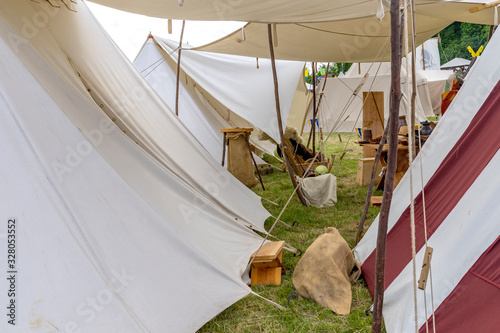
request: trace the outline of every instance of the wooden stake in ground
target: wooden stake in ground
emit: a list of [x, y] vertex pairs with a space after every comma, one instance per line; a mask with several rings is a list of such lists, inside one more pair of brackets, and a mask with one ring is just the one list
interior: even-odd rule
[[271, 62], [273, 75], [275, 96], [276, 108], [278, 124], [279, 132], [281, 141], [280, 145], [288, 172], [293, 185], [302, 204], [307, 206], [306, 201], [301, 192], [299, 188], [296, 180], [294, 176], [292, 167], [285, 150], [287, 149], [284, 136], [283, 129], [280, 107], [279, 95], [278, 82], [275, 61], [273, 41], [272, 34], [272, 25], [268, 23], [268, 36]]
[[182, 44], [184, 31], [185, 25], [185, 20], [183, 20], [181, 32], [179, 45], [178, 52], [177, 66], [176, 87], [175, 110], [175, 113], [177, 117], [179, 113], [178, 110], [179, 89], [180, 74], [181, 54]]
[[312, 147], [313, 153], [315, 156], [316, 152], [315, 142], [316, 132], [316, 128], [315, 130], [317, 113], [316, 100], [316, 64], [314, 61], [312, 64], [312, 70], [313, 90], [313, 112], [312, 127], [311, 132], [312, 130]]
[[391, 17], [391, 86], [389, 126], [389, 141], [388, 164], [385, 181], [383, 198], [379, 220], [377, 241], [376, 256], [375, 288], [374, 297], [374, 310], [373, 317], [372, 332], [377, 333], [381, 332], [382, 320], [382, 312], [385, 284], [385, 270], [386, 246], [389, 212], [392, 199], [394, 181], [396, 169], [398, 134], [398, 120], [401, 92], [400, 82], [401, 64], [401, 25], [398, 0], [391, 0], [391, 5], [390, 9]]

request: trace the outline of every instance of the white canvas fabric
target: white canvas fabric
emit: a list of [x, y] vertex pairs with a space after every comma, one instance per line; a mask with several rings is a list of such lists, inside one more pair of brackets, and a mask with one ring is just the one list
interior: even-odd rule
[[[500, 193], [498, 175], [500, 160], [498, 151], [492, 151], [487, 154], [492, 157], [448, 215], [444, 217], [442, 222], [429, 239], [429, 246], [434, 248], [432, 263], [434, 307], [438, 311], [444, 302], [460, 295], [458, 289], [465, 275], [470, 273], [471, 268], [500, 235], [500, 229], [497, 222], [498, 210], [497, 198]], [[498, 83], [500, 79], [500, 67], [497, 60], [500, 47], [500, 35], [496, 32], [467, 80], [432, 134], [413, 164], [414, 182], [414, 196], [418, 195], [438, 169], [447, 155], [466, 131], [474, 118], [489, 96], [498, 96]], [[413, 278], [411, 262], [398, 272], [396, 277], [386, 288], [384, 303], [384, 319], [388, 332], [414, 332]], [[465, 320], [456, 313], [442, 313], [438, 319], [458, 323], [465, 328], [468, 322], [492, 322], [486, 313], [469, 308], [469, 304], [489, 304], [490, 300], [483, 294], [481, 289], [474, 290], [480, 299], [473, 300], [466, 304], [457, 303], [470, 315]], [[395, 190], [388, 224], [389, 234], [410, 203], [410, 181], [408, 171]], [[375, 251], [378, 223], [378, 217], [353, 252], [361, 264]], [[418, 328], [425, 324], [424, 291], [418, 290], [417, 296], [418, 310]], [[425, 247], [418, 251], [416, 258], [418, 277], [423, 259]], [[431, 309], [431, 298], [429, 284], [425, 292], [427, 297], [427, 308]], [[456, 193], [449, 193], [443, 188], [442, 196], [454, 196]], [[470, 168], [465, 164], [460, 166], [466, 173]], [[423, 185], [419, 180], [422, 171]], [[497, 325], [489, 326], [494, 331]], [[426, 315], [431, 316], [430, 309]]]
[[[275, 38], [278, 42], [275, 53], [277, 59], [325, 62], [357, 62], [390, 61], [390, 51], [384, 51], [389, 43], [390, 29], [390, 20], [388, 15], [382, 21], [373, 16], [363, 16], [345, 21], [338, 21], [315, 23], [299, 23], [277, 24]], [[244, 28], [246, 38], [242, 37], [241, 29], [216, 41], [197, 48], [197, 50], [258, 57], [266, 57], [269, 53], [267, 24], [249, 23]], [[416, 20], [417, 28], [416, 40], [419, 45], [453, 22], [450, 18], [436, 18], [418, 14]]]
[[[318, 122], [323, 131], [334, 132], [351, 132], [356, 128], [362, 127], [363, 115], [362, 111], [363, 105], [363, 92], [384, 92], [384, 124], [388, 122], [391, 78], [390, 73], [390, 63], [385, 63], [368, 64], [364, 63], [358, 64], [353, 64], [344, 77], [340, 78], [327, 78], [325, 89], [319, 109]], [[418, 76], [417, 83], [416, 117], [417, 121], [425, 121], [428, 116], [434, 116], [425, 78]], [[310, 106], [307, 115], [307, 119], [304, 128], [304, 132], [310, 132], [311, 127], [310, 120], [312, 117], [312, 106]], [[406, 115], [406, 106], [404, 102], [407, 98], [405, 93], [403, 97], [400, 109], [400, 115]], [[401, 74], [402, 90], [404, 92], [406, 79], [406, 71], [403, 69]], [[353, 95], [363, 81], [363, 77], [366, 73], [370, 74], [356, 96]], [[317, 86], [318, 92], [322, 91], [323, 82], [321, 81]]]
[[[221, 161], [223, 148], [222, 144], [223, 138], [220, 130], [230, 126], [220, 117], [211, 116], [210, 112], [207, 107], [204, 115], [200, 110], [203, 106], [197, 103], [196, 96], [192, 96], [189, 91], [185, 88], [185, 81], [181, 80], [179, 85], [180, 89], [179, 94], [179, 118], [182, 122], [198, 140], [212, 156], [217, 161]], [[168, 54], [160, 49], [153, 39], [149, 37], [134, 61], [134, 65], [141, 74], [167, 105], [170, 111], [175, 112], [176, 76], [176, 69], [175, 65], [168, 62]]]
[[380, 0], [351, 0], [347, 3], [343, 0], [321, 0], [313, 3], [301, 0], [276, 0], [271, 3], [265, 0], [249, 0], [229, 1], [225, 0], [210, 2], [201, 0], [95, 0], [93, 2], [121, 10], [154, 17], [194, 20], [222, 20], [266, 22], [318, 22], [332, 20], [343, 20], [361, 16], [375, 15], [380, 5]]
[[[179, 117], [188, 128], [219, 162], [222, 154], [222, 138], [221, 129], [235, 127], [255, 127], [250, 140], [260, 150], [272, 154], [277, 147], [268, 141], [258, 140], [258, 128], [251, 123], [271, 124], [274, 128], [269, 130], [279, 135], [276, 120], [276, 115], [273, 88], [268, 84], [273, 82], [267, 67], [261, 68], [262, 61], [239, 56], [222, 56], [184, 50], [181, 60], [182, 68], [187, 68], [188, 73], [195, 73], [193, 78], [182, 69], [180, 84], [181, 90], [179, 106], [183, 111], [179, 113]], [[175, 92], [177, 43], [154, 36], [150, 36], [134, 61], [134, 65], [171, 109], [175, 109]], [[278, 70], [289, 74], [283, 74], [287, 79], [292, 76], [292, 80], [279, 80], [283, 100], [282, 115], [287, 118], [292, 104], [298, 81], [301, 75], [303, 63], [277, 61]], [[229, 105], [238, 108], [238, 112], [234, 113]], [[197, 72], [202, 68], [204, 69], [202, 73]]]
[[[228, 55], [217, 54], [190, 50], [186, 45], [182, 52], [181, 65], [184, 72], [194, 81], [228, 109], [254, 125], [279, 142], [280, 140], [277, 122], [274, 92], [274, 84], [270, 60]], [[303, 62], [287, 61], [281, 61], [276, 63], [278, 79], [281, 112], [283, 124], [286, 124], [298, 83], [302, 75]], [[156, 41], [176, 62], [178, 54], [174, 50], [178, 47], [178, 43], [162, 39], [156, 37]]]
[[[374, 13], [359, 11], [358, 15], [345, 19], [337, 20], [336, 13], [331, 11], [329, 18], [321, 21], [293, 19], [283, 22], [281, 17], [277, 17], [273, 22], [277, 22], [275, 39], [279, 40], [275, 52], [277, 59], [328, 62], [357, 62], [390, 61], [390, 52], [384, 53], [383, 50], [390, 35], [390, 21], [387, 7], [385, 7], [386, 15], [381, 21]], [[457, 21], [491, 25], [494, 24], [494, 7], [473, 14], [469, 13], [469, 9], [485, 2], [481, 1], [473, 1], [469, 2], [448, 0], [446, 1], [416, 1], [416, 43], [419, 45], [453, 22]], [[267, 33], [267, 25], [249, 17], [246, 21], [252, 22], [245, 26], [245, 39], [240, 30], [209, 44], [199, 47], [198, 50], [259, 57], [264, 57], [268, 55]], [[303, 7], [310, 7], [309, 2], [304, 2]], [[289, 7], [282, 7], [284, 15]], [[343, 2], [352, 6], [354, 2]]]
[[[122, 59], [111, 45], [105, 51], [108, 58], [94, 58], [84, 50], [102, 46], [103, 33], [91, 17], [83, 1], [76, 1], [77, 12], [65, 8], [55, 9], [47, 2], [1, 0], [0, 6], [0, 151], [5, 162], [0, 167], [0, 234], [6, 235], [9, 219], [16, 220], [16, 297], [1, 294], [2, 305], [15, 299], [16, 309], [15, 326], [2, 319], [0, 323], [1, 332], [194, 332], [221, 311], [252, 291], [241, 279], [251, 255], [263, 240], [227, 212], [149, 154], [112, 123], [91, 97], [71, 65], [80, 68], [88, 81], [100, 79], [105, 84], [104, 74], [122, 75], [115, 93], [123, 92], [130, 78], [122, 73], [134, 72], [130, 64], [115, 73]], [[76, 56], [77, 50], [100, 75], [92, 76]], [[187, 151], [193, 149], [187, 135], [178, 135]], [[0, 268], [5, 273], [14, 269], [3, 259]], [[2, 291], [11, 287], [4, 277], [0, 283]], [[132, 83], [146, 88], [138, 75]], [[259, 215], [258, 206], [252, 208], [255, 217]], [[147, 111], [136, 103], [138, 113]], [[110, 91], [101, 90], [103, 100]], [[0, 242], [6, 249], [6, 238], [1, 238]], [[155, 106], [144, 98], [145, 106]], [[229, 182], [225, 190], [231, 191]]]
[[[372, 16], [381, 19], [388, 10], [388, 2], [376, 0], [324, 0], [312, 2], [303, 0], [276, 0], [272, 2], [261, 0], [243, 0], [235, 1], [223, 0], [212, 2], [200, 0], [93, 0], [93, 2], [121, 10], [149, 16], [176, 19], [199, 20], [229, 20], [268, 23], [304, 23], [348, 20]], [[431, 17], [448, 19], [452, 17], [459, 21], [483, 24], [493, 24], [493, 8], [473, 14], [468, 12], [469, 8], [488, 2], [475, 0], [416, 0], [417, 13], [427, 15]]]
[[[421, 45], [417, 47], [416, 52], [416, 68], [419, 70], [440, 70], [440, 57], [438, 45], [438, 38], [431, 38], [426, 41]], [[408, 58], [411, 59], [411, 56]]]
[[[36, 32], [32, 35], [26, 35], [30, 22], [19, 20], [13, 23], [22, 38], [24, 33], [28, 38], [29, 44], [48, 62], [54, 63], [54, 68], [70, 80], [75, 81], [82, 93], [92, 98], [123, 132], [152, 156], [196, 191], [222, 209], [233, 215], [235, 220], [257, 229], [264, 230], [263, 224], [269, 214], [262, 206], [261, 199], [232, 176], [207, 152], [185, 127], [168, 109], [162, 100], [149, 86], [105, 33], [85, 5], [77, 4], [78, 8], [76, 12], [69, 11], [63, 6], [59, 9], [49, 6], [50, 13], [45, 14], [48, 18], [47, 24], [38, 27], [32, 24]], [[23, 40], [14, 40], [18, 45], [24, 45]]]
[[307, 204], [318, 208], [329, 207], [334, 206], [337, 202], [337, 181], [336, 177], [332, 174], [325, 174], [320, 176], [303, 178], [297, 177], [298, 183], [299, 181], [301, 191], [306, 199]]
[[448, 81], [450, 88], [453, 82], [454, 75], [452, 70], [427, 70], [419, 72], [427, 79], [428, 90], [430, 94], [430, 98], [432, 105], [434, 113], [437, 115], [441, 113], [441, 109], [442, 95], [445, 90], [446, 84]]
[[452, 70], [456, 68], [465, 67], [469, 66], [469, 65], [471, 61], [467, 59], [459, 58], [454, 58], [441, 66], [442, 69], [450, 69]]

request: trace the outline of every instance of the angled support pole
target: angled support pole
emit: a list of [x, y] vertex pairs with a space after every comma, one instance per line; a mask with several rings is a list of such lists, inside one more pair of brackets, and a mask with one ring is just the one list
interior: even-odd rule
[[276, 107], [278, 125], [281, 142], [280, 144], [283, 155], [290, 178], [300, 200], [303, 205], [307, 205], [306, 201], [301, 192], [297, 182], [294, 176], [292, 167], [290, 162], [285, 151], [286, 147], [283, 129], [280, 107], [278, 84], [274, 52], [273, 40], [272, 35], [272, 25], [268, 23], [268, 34], [270, 53], [274, 83], [274, 87]]

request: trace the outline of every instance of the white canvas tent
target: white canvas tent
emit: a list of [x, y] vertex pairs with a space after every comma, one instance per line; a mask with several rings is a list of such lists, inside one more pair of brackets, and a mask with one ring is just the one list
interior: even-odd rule
[[[107, 37], [82, 1], [75, 1], [73, 11], [44, 2], [1, 0], [0, 5], [0, 149], [4, 163], [0, 167], [0, 213], [3, 221], [0, 242], [6, 248], [8, 225], [16, 225], [16, 263], [2, 260], [0, 267], [12, 280], [1, 279], [0, 289], [8, 290], [15, 278], [16, 296], [1, 295], [2, 304], [15, 304], [14, 326], [5, 320], [0, 321], [0, 332], [63, 332], [193, 332], [224, 309], [252, 291], [241, 279], [250, 257], [263, 240], [244, 225], [243, 221], [254, 221], [257, 228], [268, 215], [255, 196], [220, 167], [174, 117], [169, 117], [164, 105]], [[191, 174], [189, 164], [204, 170]], [[159, 140], [159, 132], [173, 136]], [[162, 147], [163, 140], [172, 142], [176, 143]], [[237, 208], [242, 201], [247, 213]]]
[[[181, 120], [219, 162], [222, 154], [222, 136], [219, 129], [235, 127], [259, 127], [279, 142], [279, 135], [276, 118], [272, 73], [269, 60], [235, 56], [221, 55], [190, 50], [186, 44], [183, 48], [181, 66], [182, 70], [180, 83], [181, 89], [179, 106], [184, 110], [178, 114]], [[172, 110], [175, 105], [175, 93], [177, 50], [178, 44], [158, 37], [150, 36], [134, 61], [134, 65]], [[300, 62], [277, 61], [277, 69], [279, 76], [279, 83], [282, 118], [286, 124], [304, 64]], [[259, 141], [256, 128], [251, 138], [252, 143], [262, 150], [272, 154], [276, 147], [268, 141]]]
[[[388, 121], [391, 77], [390, 72], [390, 63], [385, 62], [372, 64], [362, 63], [354, 63], [344, 77], [340, 78], [327, 78], [326, 86], [319, 109], [318, 122], [323, 131], [348, 132], [352, 131], [357, 127], [362, 127], [363, 92], [367, 92], [371, 91], [384, 93], [384, 124]], [[433, 116], [431, 104], [426, 79], [417, 73], [417, 89], [416, 120], [423, 121], [429, 116]], [[403, 93], [406, 80], [406, 70], [403, 68], [401, 72], [401, 82]], [[362, 83], [365, 74], [369, 75], [365, 82], [360, 88], [356, 96], [352, 95]], [[406, 112], [405, 104], [401, 102], [400, 114], [405, 116]], [[305, 121], [304, 132], [309, 132], [311, 127], [309, 121]], [[309, 109], [307, 119], [312, 119], [312, 105]], [[323, 84], [323, 83], [321, 80], [317, 87], [320, 92]], [[404, 93], [403, 99], [407, 98]]]
[[420, 71], [420, 74], [426, 78], [427, 82], [428, 90], [430, 95], [430, 99], [432, 103], [433, 112], [437, 115], [441, 113], [441, 109], [442, 95], [445, 91], [446, 84], [448, 81], [450, 88], [453, 82], [454, 75], [452, 70], [426, 70], [424, 71]]
[[454, 58], [441, 66], [441, 69], [449, 69], [453, 70], [457, 68], [466, 67], [468, 67], [469, 66], [471, 61], [466, 59], [460, 58]]
[[[429, 246], [433, 248], [431, 273], [425, 291], [417, 290], [418, 332], [426, 332], [425, 320], [432, 320], [431, 309], [435, 309], [436, 332], [495, 332], [500, 324], [498, 315], [500, 275], [500, 234], [498, 197], [500, 192], [499, 166], [500, 133], [496, 128], [500, 120], [500, 66], [498, 60], [500, 45], [500, 35], [496, 32], [457, 95], [413, 164], [416, 232], [416, 262], [418, 279], [425, 250], [424, 229], [426, 225]], [[383, 312], [387, 332], [414, 332], [415, 326], [410, 220], [410, 179], [408, 171], [395, 190], [391, 206], [388, 229], [384, 303]], [[356, 257], [362, 264], [363, 275], [372, 293], [374, 284], [376, 238], [378, 223], [377, 218], [354, 251]], [[425, 208], [426, 221], [424, 225], [423, 196], [425, 194]], [[433, 333], [433, 325], [429, 322], [429, 329]], [[423, 181], [419, 181], [422, 173]]]
[[[264, 221], [270, 215], [262, 206], [260, 198], [239, 182], [216, 162], [183, 125], [167, 108], [163, 101], [154, 92], [103, 31], [93, 16], [86, 11], [76, 11], [78, 15], [61, 15], [66, 7], [62, 5], [43, 28], [47, 29], [47, 36], [38, 33], [29, 39], [29, 44], [47, 61], [56, 62], [66, 76], [78, 74], [78, 82], [85, 85], [86, 91], [116, 125], [135, 142], [152, 156], [161, 164], [175, 174], [194, 190], [220, 208], [233, 216], [235, 220], [262, 231]], [[21, 20], [16, 27], [23, 33], [26, 24]]]

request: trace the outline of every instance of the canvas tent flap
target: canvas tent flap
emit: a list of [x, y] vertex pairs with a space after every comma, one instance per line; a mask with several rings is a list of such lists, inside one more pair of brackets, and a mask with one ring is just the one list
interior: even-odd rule
[[[301, 0], [276, 0], [271, 3], [265, 0], [247, 0], [229, 1], [223, 0], [212, 2], [200, 0], [92, 0], [96, 3], [121, 10], [153, 17], [193, 20], [226, 20], [268, 23], [306, 23], [347, 20], [371, 16], [375, 17], [380, 8], [384, 11], [388, 10], [380, 0], [323, 0], [314, 2]], [[452, 17], [456, 20], [466, 22], [484, 24], [493, 24], [493, 10], [491, 9], [472, 14], [467, 11], [471, 8], [488, 1], [468, 0], [416, 0], [416, 7], [419, 14], [425, 11], [425, 15], [433, 16], [439, 18], [445, 18]]]
[[[429, 246], [433, 247], [432, 268], [437, 331], [468, 332], [475, 329], [486, 330], [485, 324], [494, 326], [498, 324], [496, 309], [483, 307], [481, 312], [470, 311], [465, 324], [462, 317], [464, 310], [457, 307], [468, 309], [475, 304], [493, 304], [498, 297], [498, 288], [487, 289], [493, 284], [498, 284], [498, 276], [494, 277], [484, 270], [484, 263], [495, 261], [499, 254], [497, 245], [500, 234], [500, 229], [497, 222], [498, 211], [497, 198], [499, 194], [498, 178], [500, 138], [496, 129], [499, 119], [500, 67], [497, 60], [500, 43], [500, 35], [496, 32], [475, 67], [413, 164], [414, 175], [422, 174], [425, 191], [428, 240]], [[392, 202], [388, 228], [384, 307], [384, 316], [387, 332], [405, 332], [414, 330], [412, 272], [409, 225], [409, 177], [407, 173], [395, 190]], [[377, 218], [353, 252], [362, 265], [363, 274], [371, 291], [373, 286], [373, 264], [378, 222]], [[422, 226], [422, 183], [414, 182], [415, 211], [417, 215], [417, 263], [421, 262], [425, 250]], [[418, 326], [421, 332], [425, 330], [424, 300], [423, 291], [419, 290], [417, 295], [418, 309]], [[431, 299], [429, 286], [426, 290], [428, 303]], [[491, 282], [480, 284], [478, 280]], [[421, 170], [420, 158], [424, 166]]]
[[451, 86], [454, 78], [453, 71], [449, 70], [425, 70], [420, 73], [427, 79], [427, 83], [434, 114], [441, 114], [441, 109], [442, 95], [445, 90], [446, 82], [448, 82]]
[[[122, 332], [193, 332], [225, 308], [251, 292], [241, 279], [251, 254], [260, 246], [262, 239], [200, 194], [148, 154], [114, 126], [89, 96], [66, 59], [59, 57], [43, 57], [44, 51], [56, 56], [53, 37], [47, 29], [40, 29], [29, 43], [14, 44], [12, 38], [22, 37], [17, 25], [26, 17], [49, 10], [48, 4], [35, 4], [30, 1], [0, 1], [0, 150], [7, 163], [1, 164], [0, 213], [4, 219], [16, 218], [19, 262], [16, 326], [0, 321], [1, 332], [53, 332], [55, 326], [59, 331]], [[78, 2], [78, 13], [61, 8], [56, 21], [69, 15], [74, 23], [86, 12], [84, 3]], [[0, 265], [2, 271], [8, 272], [6, 259]], [[47, 49], [41, 48], [36, 41], [45, 42]], [[2, 279], [2, 289], [7, 288], [7, 279]], [[89, 303], [89, 299], [95, 301], [99, 310]], [[1, 302], [6, 303], [10, 300], [4, 294]]]
[[[212, 156], [215, 160], [220, 161], [222, 156], [222, 134], [219, 130], [230, 127], [222, 118], [214, 115], [208, 110], [202, 113], [203, 104], [197, 100], [197, 96], [195, 92], [189, 91], [185, 81], [180, 79], [179, 104], [179, 118], [182, 122], [198, 140]], [[148, 38], [135, 60], [134, 65], [141, 74], [167, 105], [171, 111], [175, 110], [176, 76], [176, 69], [175, 64], [168, 63], [168, 53], [162, 51], [152, 38]]]
[[[47, 25], [37, 30], [36, 34], [29, 40], [30, 45], [49, 63], [80, 91], [88, 99], [94, 101], [122, 131], [166, 168], [175, 174], [194, 190], [221, 209], [231, 214], [235, 220], [262, 231], [264, 222], [269, 214], [263, 207], [260, 198], [230, 175], [200, 144], [167, 107], [161, 99], [133, 67], [105, 33], [85, 5], [78, 2], [78, 10], [74, 12], [56, 8], [50, 6], [30, 4], [36, 9], [44, 10], [50, 18]], [[24, 23], [21, 19], [11, 23], [22, 37]], [[21, 15], [15, 7], [11, 9], [17, 15]]]
[[[261, 69], [262, 61], [245, 57], [209, 55], [208, 57], [202, 52], [189, 52], [183, 49], [182, 68], [180, 84], [180, 109], [179, 116], [182, 121], [216, 159], [220, 161], [222, 154], [222, 138], [220, 129], [238, 127], [258, 127], [256, 123], [274, 127], [268, 130], [278, 134], [277, 124], [273, 121], [276, 117], [273, 88], [268, 84], [272, 82], [266, 65]], [[175, 105], [175, 89], [177, 48], [178, 44], [152, 35], [145, 44], [133, 64], [173, 111]], [[289, 74], [283, 74], [287, 80], [291, 76], [291, 81], [280, 80], [280, 89], [283, 102], [282, 114], [287, 118], [291, 107], [297, 84], [294, 85], [294, 80], [298, 81], [301, 74], [302, 63], [283, 62], [278, 61], [278, 70]], [[272, 155], [276, 147], [267, 141], [258, 140], [258, 131], [254, 131], [249, 139], [257, 148]], [[232, 112], [230, 106], [237, 108], [237, 112]], [[203, 67], [204, 73], [197, 72]], [[186, 71], [195, 75], [191, 77]]]
[[301, 0], [278, 0], [271, 3], [265, 0], [248, 0], [228, 1], [224, 0], [211, 2], [203, 0], [146, 0], [92, 0], [96, 3], [121, 10], [149, 16], [175, 19], [198, 20], [252, 21], [259, 22], [313, 22], [333, 20], [342, 20], [360, 16], [375, 15], [380, 5], [379, 0], [351, 0], [347, 3], [343, 0], [321, 0], [313, 3]]
[[[353, 19], [345, 21], [314, 23], [298, 23], [278, 24], [276, 29], [278, 44], [274, 51], [277, 59], [327, 62], [331, 61], [338, 62], [361, 62], [384, 61], [390, 60], [390, 52], [384, 52], [384, 48], [388, 45], [390, 32], [390, 19], [379, 20], [374, 16]], [[259, 57], [269, 57], [269, 48], [267, 38], [267, 25], [258, 23], [250, 23], [245, 26], [245, 40], [241, 35], [241, 30], [236, 31], [229, 35], [209, 44], [197, 48], [196, 50]], [[417, 14], [416, 20], [417, 28], [416, 40], [419, 45], [453, 22], [453, 20], [442, 18], [435, 18]]]
[[[232, 111], [256, 126], [279, 142], [280, 138], [277, 123], [273, 80], [270, 60], [228, 55], [217, 54], [192, 50], [187, 45], [183, 47], [181, 65], [183, 71], [212, 96]], [[302, 75], [303, 62], [281, 61], [276, 63], [278, 76], [280, 103], [283, 123], [286, 124], [296, 90], [298, 82]], [[174, 42], [158, 38], [156, 40], [176, 61], [178, 52], [172, 52], [179, 46]]]

